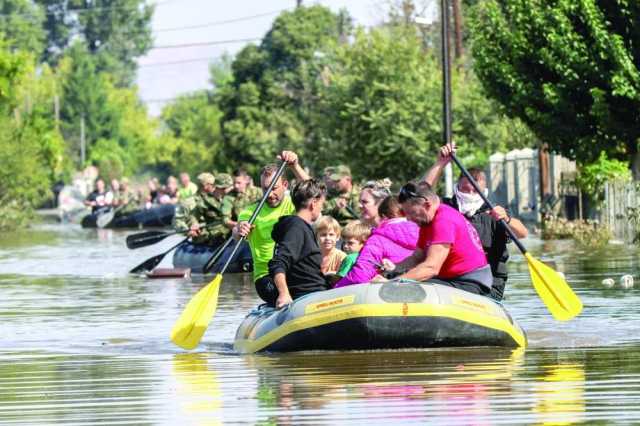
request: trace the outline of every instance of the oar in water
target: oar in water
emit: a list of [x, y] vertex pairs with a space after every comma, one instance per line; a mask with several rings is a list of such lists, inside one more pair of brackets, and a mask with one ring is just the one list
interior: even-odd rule
[[[171, 334], [171, 339], [173, 343], [185, 349], [190, 350], [196, 347], [199, 343], [216, 311], [219, 289], [222, 282], [223, 275], [245, 237], [242, 237], [237, 241], [233, 250], [223, 267], [210, 283], [201, 289], [196, 294], [189, 302], [173, 327]], [[286, 167], [286, 163], [283, 162], [272, 180], [270, 184], [249, 220], [249, 224], [253, 224], [257, 216], [265, 203], [267, 198]]]
[[111, 208], [107, 210], [103, 210], [103, 213], [99, 213], [96, 219], [96, 224], [98, 228], [104, 228], [110, 225], [114, 219], [116, 214], [123, 209], [124, 205], [115, 208]]
[[155, 244], [161, 241], [170, 236], [187, 232], [187, 230], [183, 230], [181, 231], [173, 231], [169, 232], [163, 231], [147, 231], [140, 233], [129, 235], [126, 239], [126, 244], [127, 248], [131, 249], [135, 249]]
[[[505, 229], [511, 239], [522, 253], [527, 261], [533, 285], [539, 296], [555, 319], [563, 321], [570, 320], [581, 312], [583, 306], [581, 301], [566, 282], [563, 277], [550, 267], [533, 257], [522, 244], [505, 221], [501, 219], [500, 223]], [[459, 168], [485, 202], [493, 209], [494, 206], [479, 188], [477, 183], [460, 162], [456, 156], [452, 153], [451, 157], [454, 162]]]
[[153, 257], [148, 259], [144, 262], [132, 269], [129, 273], [136, 274], [153, 270], [162, 260], [167, 254], [179, 246], [188, 241], [188, 237], [184, 239], [177, 244], [166, 251]]

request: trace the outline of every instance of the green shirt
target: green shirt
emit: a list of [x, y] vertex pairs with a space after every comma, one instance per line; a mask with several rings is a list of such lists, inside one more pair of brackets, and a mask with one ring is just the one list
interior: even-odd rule
[[181, 187], [178, 191], [178, 198], [181, 202], [188, 198], [192, 197], [197, 194], [198, 189], [197, 185], [196, 185], [192, 182], [190, 182], [187, 187]]
[[360, 253], [357, 252], [348, 254], [342, 262], [340, 266], [339, 271], [336, 273], [341, 277], [345, 277], [355, 264]]
[[[253, 261], [253, 275], [254, 281], [268, 275], [268, 263], [273, 256], [275, 244], [271, 236], [272, 229], [279, 219], [283, 216], [295, 214], [295, 208], [289, 195], [286, 195], [280, 204], [274, 208], [265, 203], [256, 218], [254, 225], [255, 226], [247, 237], [251, 250]], [[238, 217], [238, 221], [248, 221], [253, 213], [258, 204], [256, 203], [243, 210]]]

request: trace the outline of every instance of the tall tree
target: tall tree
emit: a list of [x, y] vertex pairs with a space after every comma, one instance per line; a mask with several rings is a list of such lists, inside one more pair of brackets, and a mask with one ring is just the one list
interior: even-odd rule
[[[316, 116], [321, 122], [322, 131], [316, 145], [324, 165], [339, 161], [347, 161], [358, 178], [389, 177], [405, 180], [417, 177], [434, 161], [438, 147], [442, 144], [441, 111], [441, 73], [436, 52], [424, 51], [422, 42], [416, 35], [414, 28], [404, 25], [373, 30], [369, 33], [358, 32], [352, 44], [340, 46], [331, 60], [329, 83], [320, 90], [319, 110]], [[494, 103], [487, 99], [473, 75], [460, 70], [454, 73], [454, 133], [461, 148], [460, 155], [467, 164], [483, 165], [492, 152], [532, 144], [532, 137], [520, 123], [505, 118]]]
[[319, 59], [349, 31], [349, 21], [344, 14], [335, 14], [325, 7], [317, 6], [307, 7], [301, 6], [290, 12], [284, 12], [277, 18], [259, 46], [248, 46], [239, 53], [232, 64], [233, 82], [216, 92], [216, 97], [224, 112], [223, 130], [226, 142], [225, 151], [228, 158], [240, 159], [244, 164], [257, 166], [272, 156], [275, 150], [286, 147], [300, 150], [311, 149], [309, 135], [312, 130], [308, 126], [311, 121], [308, 116], [316, 99], [315, 94], [319, 81], [318, 77], [322, 71]]
[[130, 85], [135, 77], [136, 59], [146, 53], [152, 45], [151, 20], [154, 8], [144, 0], [34, 0], [43, 7], [46, 16], [44, 27], [48, 35], [48, 44], [44, 53], [45, 59], [55, 60], [69, 47], [71, 40], [77, 37], [86, 45], [88, 51], [99, 59], [96, 63], [98, 71], [107, 71], [115, 75], [116, 81], [119, 85]]
[[635, 178], [640, 179], [640, 69], [640, 2], [624, 0], [487, 0], [474, 5], [471, 33], [474, 67], [489, 95], [497, 99], [511, 116], [521, 118], [543, 141], [548, 142], [551, 148], [582, 162], [595, 161], [603, 150], [612, 158], [626, 159], [631, 166]]
[[20, 49], [29, 52], [35, 52], [37, 57], [42, 50], [45, 42], [45, 33], [42, 27], [44, 15], [41, 9], [28, 0], [3, 0], [0, 4], [0, 32], [7, 41], [8, 47], [15, 49]]

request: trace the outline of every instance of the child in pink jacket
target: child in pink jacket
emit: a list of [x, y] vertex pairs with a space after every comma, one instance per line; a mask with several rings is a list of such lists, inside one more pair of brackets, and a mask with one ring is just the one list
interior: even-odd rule
[[419, 227], [413, 222], [407, 221], [401, 214], [400, 205], [396, 196], [389, 196], [379, 205], [379, 213], [382, 219], [378, 226], [373, 229], [371, 235], [367, 240], [361, 250], [357, 260], [350, 272], [336, 283], [335, 288], [349, 285], [370, 282], [378, 273], [378, 267], [385, 258], [395, 263], [402, 261], [415, 251], [419, 234]]

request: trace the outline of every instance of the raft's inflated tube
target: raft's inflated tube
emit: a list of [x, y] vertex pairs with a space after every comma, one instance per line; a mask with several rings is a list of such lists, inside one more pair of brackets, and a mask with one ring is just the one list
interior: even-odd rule
[[345, 350], [485, 346], [524, 347], [527, 341], [524, 331], [511, 317], [502, 305], [482, 296], [438, 284], [392, 281], [393, 282], [355, 285], [311, 294], [297, 300], [287, 308], [280, 310], [264, 307], [253, 310], [244, 320], [237, 331], [234, 346], [235, 350], [241, 353], [252, 353], [264, 351]]
[[[202, 273], [204, 267], [211, 257], [216, 253], [218, 246], [213, 246], [185, 243], [176, 249], [173, 256], [173, 264], [175, 268], [189, 268], [192, 273]], [[253, 271], [253, 265], [250, 248], [247, 242], [243, 241], [241, 245], [227, 269], [226, 273], [232, 273], [249, 272]], [[220, 270], [233, 250], [233, 244], [230, 244], [211, 268], [210, 273], [215, 273]]]
[[[130, 213], [116, 215], [107, 228], [134, 228], [157, 227], [162, 227], [171, 226], [175, 213], [175, 206], [170, 204], [166, 204]], [[97, 228], [97, 222], [98, 214], [92, 213], [82, 218], [81, 225], [84, 228]]]

